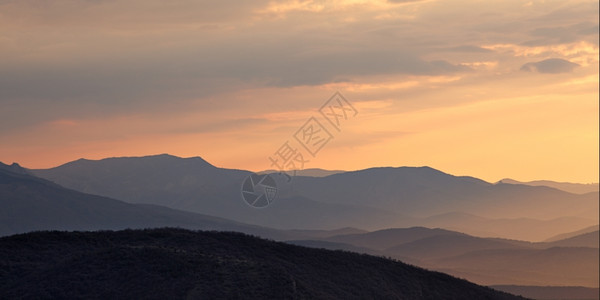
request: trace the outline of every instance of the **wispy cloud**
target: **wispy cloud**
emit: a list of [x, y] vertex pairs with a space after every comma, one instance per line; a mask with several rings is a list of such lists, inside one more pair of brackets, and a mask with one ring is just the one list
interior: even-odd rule
[[536, 62], [532, 62], [524, 64], [521, 68], [522, 71], [534, 72], [545, 73], [567, 73], [572, 71], [580, 65], [568, 61], [563, 59], [553, 58]]

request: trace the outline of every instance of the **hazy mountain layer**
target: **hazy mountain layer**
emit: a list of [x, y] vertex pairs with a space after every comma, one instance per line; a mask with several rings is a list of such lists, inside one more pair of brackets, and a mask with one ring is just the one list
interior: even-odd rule
[[599, 262], [598, 231], [548, 243], [535, 243], [513, 240], [475, 237], [453, 231], [415, 227], [416, 228], [390, 229], [364, 233], [342, 235], [321, 239], [331, 244], [304, 241], [294, 241], [294, 243], [331, 249], [342, 249], [370, 253], [375, 253], [396, 258], [420, 266], [441, 271], [482, 284], [545, 285], [598, 287]]
[[[166, 226], [179, 227], [194, 229], [239, 231], [276, 239], [289, 238], [304, 238], [312, 236], [298, 232], [287, 232], [246, 224], [211, 216], [176, 210], [170, 208], [146, 204], [132, 204], [100, 196], [91, 195], [68, 189], [43, 179], [32, 176], [17, 165], [7, 166], [0, 163], [0, 231], [0, 236], [39, 230], [89, 230], [162, 227]], [[328, 235], [325, 231], [321, 235]]]
[[251, 173], [246, 171], [216, 168], [200, 158], [188, 158], [184, 159], [168, 155], [128, 158], [113, 158], [96, 161], [86, 160], [78, 160], [53, 169], [32, 171], [37, 175], [69, 188], [87, 193], [105, 196], [133, 203], [148, 203], [236, 220], [242, 222], [277, 228], [302, 229], [332, 229], [344, 227], [372, 228], [383, 227], [398, 218], [398, 214], [364, 205], [338, 204], [324, 202], [298, 195], [282, 197], [268, 207], [257, 209], [246, 204], [241, 196], [241, 186], [244, 179]]
[[534, 240], [542, 240], [560, 233], [574, 231], [587, 226], [598, 224], [598, 193], [577, 195], [550, 188], [508, 184], [493, 184], [471, 177], [457, 177], [429, 168], [377, 168], [341, 173], [323, 177], [295, 177], [289, 182], [280, 182], [279, 199], [265, 209], [256, 209], [249, 206], [241, 199], [240, 190], [242, 181], [251, 172], [217, 168], [198, 157], [184, 159], [167, 155], [145, 157], [115, 158], [96, 161], [80, 160], [47, 170], [33, 170], [35, 174], [70, 188], [89, 193], [106, 196], [133, 203], [150, 203], [232, 219], [243, 222], [278, 228], [314, 229], [350, 227], [373, 229], [396, 227], [421, 226], [450, 228], [482, 236], [492, 236]]
[[583, 194], [593, 192], [599, 192], [600, 188], [599, 184], [597, 183], [584, 184], [578, 183], [558, 182], [546, 180], [540, 180], [536, 181], [522, 182], [507, 178], [500, 180], [500, 182], [510, 184], [518, 184], [534, 186], [545, 186], [554, 188], [562, 190], [567, 192], [579, 194]]
[[581, 195], [573, 194], [547, 187], [506, 184], [491, 184], [475, 178], [453, 176], [428, 167], [415, 168], [407, 167], [399, 168], [375, 168], [351, 172], [341, 173], [321, 178], [309, 177], [300, 177], [295, 180], [295, 191], [309, 198], [330, 203], [361, 204], [367, 203], [373, 207], [395, 211], [413, 217], [423, 217], [451, 212], [461, 212], [489, 218], [528, 218], [546, 220], [564, 217], [576, 217], [598, 220], [598, 192]]
[[582, 234], [591, 232], [598, 231], [600, 228], [598, 224], [592, 226], [586, 227], [582, 229], [557, 235], [544, 240], [544, 242], [549, 242], [558, 241], [564, 239], [577, 236]]

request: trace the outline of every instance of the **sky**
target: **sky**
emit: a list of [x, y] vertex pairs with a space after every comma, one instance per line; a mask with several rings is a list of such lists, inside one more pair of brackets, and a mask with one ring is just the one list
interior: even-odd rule
[[[599, 103], [598, 1], [444, 1], [376, 0], [319, 1], [85, 0], [0, 0], [0, 161], [35, 168], [48, 168], [81, 158], [94, 159], [167, 153], [183, 157], [200, 156], [215, 166], [256, 171], [277, 168], [269, 158], [285, 158], [286, 148], [300, 167], [349, 170], [386, 166], [429, 166], [454, 175], [469, 175], [493, 182], [508, 177], [523, 181], [543, 179], [587, 183], [599, 181]], [[337, 91], [347, 101], [338, 102], [333, 96]], [[330, 114], [338, 109], [339, 127]]]

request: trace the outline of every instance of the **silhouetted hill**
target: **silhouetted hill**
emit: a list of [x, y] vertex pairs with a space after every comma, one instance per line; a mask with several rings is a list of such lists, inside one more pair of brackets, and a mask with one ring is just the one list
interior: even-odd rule
[[429, 271], [387, 259], [348, 252], [314, 249], [265, 240], [237, 233], [209, 232], [195, 232], [173, 229], [156, 229], [152, 230], [130, 230], [115, 232], [39, 232], [0, 238], [0, 290], [4, 298], [75, 298], [98, 299], [227, 299], [233, 298], [256, 299], [508, 299], [520, 299], [515, 296], [480, 286], [440, 273]]

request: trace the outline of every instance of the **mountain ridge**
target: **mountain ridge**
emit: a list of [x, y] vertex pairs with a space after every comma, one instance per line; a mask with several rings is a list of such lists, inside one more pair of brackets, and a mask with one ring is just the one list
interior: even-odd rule
[[127, 298], [132, 299], [161, 298], [196, 298], [317, 299], [441, 299], [519, 299], [523, 298], [474, 284], [442, 273], [430, 271], [388, 259], [342, 251], [333, 251], [303, 247], [261, 239], [238, 233], [192, 231], [166, 228], [166, 229], [89, 232], [37, 232], [0, 238], [0, 267], [0, 290], [9, 298], [27, 295], [34, 298]]
[[579, 194], [583, 194], [593, 192], [598, 192], [600, 189], [599, 183], [580, 183], [564, 182], [560, 182], [548, 180], [539, 180], [524, 182], [519, 181], [508, 178], [505, 178], [497, 182], [501, 183], [526, 185], [533, 186], [546, 186], [561, 190], [572, 193]]
[[[454, 176], [429, 167], [380, 167], [334, 174], [324, 177], [312, 177], [298, 176], [279, 182], [278, 199], [268, 207], [258, 210], [248, 207], [240, 197], [241, 182], [252, 172], [241, 170], [219, 168], [195, 159], [164, 155], [146, 157], [145, 161], [159, 161], [145, 166], [138, 162], [145, 157], [122, 158], [114, 165], [115, 159], [95, 161], [90, 167], [88, 162], [79, 171], [71, 165], [41, 170], [31, 170], [32, 173], [78, 191], [110, 197], [132, 203], [146, 203], [160, 205], [182, 210], [197, 212], [264, 226], [291, 229], [331, 229], [351, 226], [372, 230], [392, 227], [431, 226], [421, 219], [431, 216], [456, 211], [490, 219], [513, 219], [527, 217], [541, 221], [533, 221], [535, 225], [512, 229], [501, 234], [489, 231], [499, 227], [491, 222], [481, 234], [515, 238], [531, 238], [542, 233], [536, 240], [544, 239], [562, 232], [572, 231], [598, 223], [597, 195], [576, 195], [550, 188], [505, 184], [494, 184], [468, 176]], [[580, 219], [559, 231], [543, 233], [544, 221], [567, 216]], [[457, 221], [448, 220], [432, 225], [447, 228]], [[556, 221], [550, 228], [554, 229], [564, 223]], [[304, 221], [303, 216], [310, 216], [310, 222]], [[473, 228], [485, 228], [482, 226], [469, 226]]]
[[[279, 240], [286, 240], [307, 246], [322, 248], [337, 248], [359, 252], [390, 256], [408, 262], [450, 273], [476, 281], [483, 280], [491, 273], [485, 270], [457, 273], [456, 262], [447, 261], [442, 265], [433, 264], [434, 260], [452, 254], [474, 253], [482, 249], [500, 250], [509, 248], [542, 251], [544, 247], [561, 245], [561, 242], [540, 245], [519, 241], [471, 237], [463, 233], [437, 228], [414, 227], [410, 228], [392, 228], [371, 232], [353, 228], [340, 228], [336, 230], [280, 230], [245, 224], [216, 217], [175, 210], [150, 204], [134, 204], [104, 197], [86, 194], [65, 188], [56, 184], [29, 174], [13, 173], [0, 164], [0, 205], [6, 209], [0, 212], [0, 229], [7, 231], [0, 234], [9, 234], [34, 230], [51, 229], [89, 230], [177, 226], [195, 229], [228, 230], [239, 231]], [[569, 245], [577, 246], [590, 245], [590, 238], [570, 240]], [[526, 281], [526, 277], [517, 282], [503, 281], [480, 282], [498, 284], [508, 283], [512, 284], [535, 283], [540, 281]], [[564, 263], [569, 261], [571, 250], [567, 250], [562, 255]], [[586, 260], [590, 260], [588, 252], [582, 252]], [[471, 263], [463, 260], [458, 261], [458, 265]], [[440, 253], [431, 252], [432, 248], [441, 249]], [[303, 221], [312, 222], [313, 215]], [[522, 270], [516, 269], [515, 274], [522, 274]], [[26, 222], [33, 222], [37, 227], [31, 226]], [[556, 280], [550, 276], [543, 280]], [[512, 256], [506, 256], [509, 262]]]
[[457, 232], [432, 228], [413, 227], [390, 229], [364, 233], [335, 236], [319, 239], [333, 244], [304, 241], [295, 241], [304, 245], [332, 249], [342, 249], [380, 254], [430, 269], [452, 274], [480, 284], [489, 285], [511, 284], [516, 285], [572, 285], [597, 287], [598, 277], [598, 231], [549, 243], [543, 242], [536, 243], [514, 240], [476, 237]]
[[310, 237], [301, 233], [287, 232], [259, 226], [246, 224], [217, 217], [195, 213], [182, 211], [150, 204], [133, 204], [101, 196], [87, 194], [66, 188], [59, 185], [33, 175], [10, 171], [6, 164], [0, 163], [0, 204], [3, 208], [0, 213], [0, 236], [27, 232], [35, 230], [46, 230], [50, 229], [61, 230], [91, 230], [137, 228], [173, 226], [179, 226], [192, 229], [235, 230], [277, 239]]

